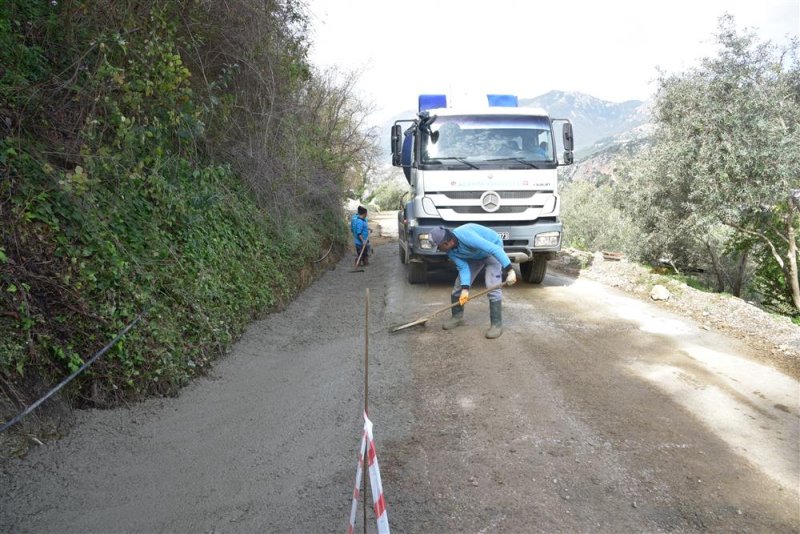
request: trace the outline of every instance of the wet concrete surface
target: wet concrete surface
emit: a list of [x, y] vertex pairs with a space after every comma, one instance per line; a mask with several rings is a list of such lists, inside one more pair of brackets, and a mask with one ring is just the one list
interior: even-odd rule
[[[392, 237], [380, 235], [369, 268], [352, 274], [352, 258], [345, 258], [284, 310], [255, 323], [208, 378], [196, 381], [176, 398], [154, 400], [126, 409], [81, 412], [75, 429], [65, 439], [42, 446], [21, 460], [3, 460], [0, 476], [0, 530], [10, 532], [343, 532], [347, 528], [362, 424], [365, 359], [369, 358], [369, 411], [372, 418], [390, 525], [395, 532], [795, 532], [799, 530], [798, 489], [800, 482], [800, 390], [797, 382], [754, 361], [747, 349], [692, 322], [598, 284], [552, 273], [541, 286], [518, 284], [504, 292], [505, 334], [495, 341], [483, 338], [489, 324], [487, 300], [467, 304], [465, 326], [445, 333], [439, 317], [423, 326], [392, 334], [389, 328], [447, 304], [453, 272], [444, 271], [423, 285], [409, 286]], [[368, 512], [368, 532], [375, 532], [374, 516]]]

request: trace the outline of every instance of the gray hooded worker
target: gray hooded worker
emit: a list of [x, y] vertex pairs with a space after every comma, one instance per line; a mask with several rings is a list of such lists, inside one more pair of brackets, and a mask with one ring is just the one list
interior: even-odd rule
[[445, 330], [453, 329], [463, 324], [463, 307], [469, 299], [469, 288], [481, 270], [485, 268], [485, 284], [487, 288], [496, 288], [489, 292], [490, 314], [491, 327], [486, 333], [486, 337], [492, 339], [499, 337], [503, 332], [502, 317], [502, 281], [512, 286], [516, 281], [516, 275], [510, 260], [504, 251], [502, 240], [498, 234], [491, 229], [475, 223], [468, 223], [452, 230], [441, 227], [434, 228], [430, 233], [430, 240], [456, 264], [459, 274], [455, 281], [450, 302], [459, 304], [452, 307], [452, 318], [442, 325]]

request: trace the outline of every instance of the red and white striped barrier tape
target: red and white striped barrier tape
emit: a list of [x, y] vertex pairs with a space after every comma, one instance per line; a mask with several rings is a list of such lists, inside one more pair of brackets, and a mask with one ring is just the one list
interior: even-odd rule
[[362, 434], [362, 438], [359, 450], [357, 469], [351, 509], [350, 518], [347, 534], [354, 534], [355, 520], [357, 509], [357, 505], [360, 491], [359, 488], [361, 484], [363, 459], [367, 435], [366, 430]]
[[362, 469], [365, 451], [368, 449], [369, 473], [374, 512], [377, 519], [377, 534], [389, 534], [388, 514], [383, 491], [374, 439], [372, 432], [373, 425], [364, 411], [365, 423], [359, 453], [354, 492], [348, 529], [348, 534], [354, 534], [356, 511], [363, 471]]

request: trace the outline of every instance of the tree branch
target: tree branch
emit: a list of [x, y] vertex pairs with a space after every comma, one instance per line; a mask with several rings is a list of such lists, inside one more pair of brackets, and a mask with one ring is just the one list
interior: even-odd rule
[[[733, 228], [743, 233], [757, 238], [765, 242], [770, 249], [773, 256], [776, 260], [782, 270], [785, 269], [783, 260], [770, 239], [761, 233], [745, 228], [720, 218], [720, 221], [724, 224]], [[789, 240], [780, 235], [782, 239]]]

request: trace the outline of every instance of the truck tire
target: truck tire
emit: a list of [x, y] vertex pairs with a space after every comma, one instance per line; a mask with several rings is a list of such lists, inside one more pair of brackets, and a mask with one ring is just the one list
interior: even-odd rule
[[419, 284], [427, 282], [427, 264], [423, 262], [410, 262], [408, 265], [408, 282], [411, 284]]
[[534, 255], [533, 259], [531, 261], [520, 264], [520, 270], [522, 278], [525, 282], [536, 284], [538, 284], [542, 282], [546, 273], [547, 267], [547, 256]]

